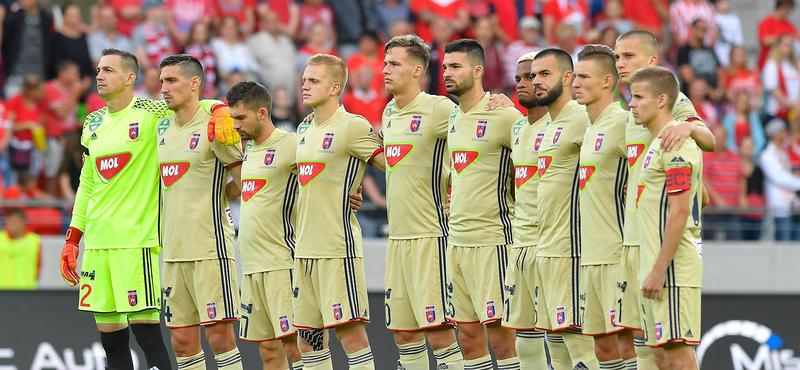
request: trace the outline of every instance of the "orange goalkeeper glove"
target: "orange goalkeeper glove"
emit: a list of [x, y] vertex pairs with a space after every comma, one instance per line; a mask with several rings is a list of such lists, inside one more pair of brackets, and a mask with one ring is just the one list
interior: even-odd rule
[[212, 116], [209, 121], [207, 130], [209, 142], [213, 142], [215, 137], [218, 143], [228, 145], [233, 145], [240, 142], [240, 137], [237, 131], [233, 128], [234, 122], [230, 115], [229, 107], [227, 105], [219, 104], [211, 107]]
[[63, 280], [71, 287], [74, 287], [79, 283], [80, 279], [77, 269], [77, 258], [79, 254], [79, 246], [78, 244], [83, 234], [83, 232], [74, 227], [70, 227], [67, 232], [65, 238], [66, 242], [61, 254], [60, 263], [60, 268]]

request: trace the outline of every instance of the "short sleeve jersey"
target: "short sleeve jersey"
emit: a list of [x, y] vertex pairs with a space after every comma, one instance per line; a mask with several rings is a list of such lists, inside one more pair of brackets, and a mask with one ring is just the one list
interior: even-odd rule
[[157, 148], [156, 127], [160, 119], [171, 113], [163, 101], [146, 100], [134, 97], [126, 108], [110, 114], [105, 107], [87, 115], [82, 131], [81, 142], [85, 148], [84, 165], [93, 168], [93, 187], [87, 204], [84, 237], [85, 247], [93, 249], [160, 247], [159, 236], [159, 173], [157, 164]]
[[[666, 152], [659, 148], [661, 139], [655, 138], [643, 161], [643, 167], [636, 190], [636, 203], [641, 241], [641, 269], [639, 278], [641, 282], [651, 272], [661, 250], [669, 211], [669, 197], [686, 192], [690, 192], [690, 211], [679, 246], [667, 270], [665, 286], [701, 287], [703, 267], [702, 259], [701, 222], [700, 216], [701, 208], [702, 170], [702, 153], [693, 139], [687, 139], [680, 149]], [[677, 124], [676, 120], [672, 121], [664, 128]]]
[[536, 246], [538, 241], [538, 211], [537, 207], [538, 159], [538, 151], [541, 145], [545, 129], [550, 119], [549, 113], [545, 115], [533, 123], [529, 123], [527, 117], [517, 121], [512, 128], [511, 136], [512, 142], [512, 159], [515, 169], [515, 198], [514, 243], [513, 248]]
[[295, 205], [298, 189], [296, 154], [297, 143], [296, 134], [287, 132], [278, 127], [264, 142], [257, 144], [252, 140], [248, 142], [242, 169], [242, 202], [239, 225], [239, 246], [244, 274], [288, 269], [292, 269], [295, 244], [295, 234], [296, 216]]
[[451, 155], [452, 182], [449, 244], [461, 247], [471, 247], [513, 244], [513, 164], [511, 160], [511, 127], [524, 116], [514, 108], [503, 108], [486, 112], [485, 107], [489, 100], [488, 92], [481, 101], [467, 113], [457, 107], [451, 115], [448, 136], [448, 144]]
[[[648, 150], [653, 139], [652, 135], [648, 129], [643, 125], [637, 125], [634, 120], [632, 113], [629, 112], [626, 128], [627, 154], [629, 167], [629, 173], [627, 189], [635, 189], [639, 181], [639, 176], [642, 168], [639, 158]], [[639, 239], [638, 222], [635, 212], [635, 196], [626, 197], [626, 213], [624, 229], [623, 245], [635, 247], [639, 245]], [[672, 111], [673, 119], [678, 122], [689, 122], [700, 125], [704, 125], [692, 104], [688, 98], [680, 92]]]
[[159, 169], [161, 174], [162, 198], [161, 236], [164, 249], [164, 261], [172, 262], [217, 259], [234, 259], [234, 228], [226, 191], [229, 168], [241, 164], [242, 156], [241, 144], [227, 146], [216, 141], [210, 142], [206, 139], [207, 123], [212, 116], [199, 107], [193, 118], [182, 126], [177, 125], [175, 115], [168, 116], [160, 121], [157, 128]]
[[581, 252], [581, 265], [617, 264], [621, 260], [623, 227], [625, 220], [625, 186], [627, 182], [628, 172], [626, 142], [626, 125], [628, 114], [617, 102], [612, 102], [603, 111], [597, 119], [586, 131], [580, 154], [579, 184], [582, 251]]
[[314, 120], [298, 127], [296, 160], [300, 187], [297, 209], [297, 239], [296, 258], [334, 258], [363, 257], [361, 228], [349, 204], [349, 193], [355, 193], [372, 158], [383, 150], [382, 143], [368, 121], [362, 117], [347, 112], [340, 106], [326, 122], [319, 123]]
[[403, 108], [396, 107], [394, 99], [387, 105], [382, 116], [381, 135], [384, 139], [385, 152], [387, 165], [386, 178], [386, 197], [390, 239], [413, 239], [427, 237], [440, 237], [448, 235], [447, 217], [444, 213], [443, 204], [447, 202], [448, 177], [450, 172], [447, 154], [447, 131], [450, 114], [456, 105], [446, 97], [431, 95], [422, 92]]
[[581, 147], [589, 121], [585, 108], [573, 100], [567, 103], [560, 112], [547, 126], [541, 145], [537, 164], [539, 177], [537, 198], [539, 217], [537, 256], [548, 257], [580, 257], [580, 222], [578, 173]]

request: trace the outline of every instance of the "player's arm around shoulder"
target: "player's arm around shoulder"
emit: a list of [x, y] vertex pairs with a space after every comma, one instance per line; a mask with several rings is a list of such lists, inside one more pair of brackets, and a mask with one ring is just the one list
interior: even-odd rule
[[503, 135], [501, 135], [501, 145], [507, 148], [512, 148], [512, 138], [513, 128], [515, 124], [525, 117], [521, 112], [514, 107], [501, 107], [496, 110], [501, 114], [501, 128]]
[[383, 151], [383, 143], [370, 123], [362, 116], [353, 115], [348, 122], [346, 146], [349, 154], [360, 159], [366, 163], [374, 166], [385, 172], [385, 157]]

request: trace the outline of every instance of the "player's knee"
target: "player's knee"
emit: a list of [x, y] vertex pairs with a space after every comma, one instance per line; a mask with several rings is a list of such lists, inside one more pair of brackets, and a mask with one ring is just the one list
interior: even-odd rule
[[205, 327], [205, 337], [215, 354], [228, 352], [236, 347], [236, 337], [232, 322], [217, 322], [219, 323], [212, 324]]
[[279, 341], [271, 340], [273, 341], [265, 341], [259, 343], [259, 350], [263, 363], [267, 365], [281, 358], [285, 357], [283, 347]]
[[632, 341], [625, 341], [620, 338], [619, 345], [619, 352], [623, 359], [628, 359], [633, 358], [638, 356], [635, 350], [635, 347]]
[[489, 330], [489, 343], [492, 349], [495, 353], [497, 357], [502, 359], [505, 358], [516, 357], [516, 350], [515, 343], [516, 339], [514, 331], [500, 327], [498, 322], [498, 327], [493, 329]]
[[456, 342], [455, 331], [451, 326], [447, 325], [446, 326], [442, 326], [426, 331], [426, 335], [428, 340], [429, 346], [434, 350], [446, 348]]
[[425, 339], [424, 335], [421, 331], [405, 332], [406, 331], [401, 332], [397, 331], [399, 332], [394, 332], [395, 343], [399, 345], [414, 343], [420, 342]]
[[350, 353], [366, 348], [369, 344], [364, 326], [364, 324], [359, 322], [355, 322], [346, 324], [336, 327], [336, 335], [345, 351], [345, 352]]

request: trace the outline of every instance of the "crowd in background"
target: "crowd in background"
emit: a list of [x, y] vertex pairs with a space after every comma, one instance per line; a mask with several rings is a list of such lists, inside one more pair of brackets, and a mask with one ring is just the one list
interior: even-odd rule
[[[0, 0], [0, 14], [3, 18], [0, 119], [0, 196], [6, 199], [74, 199], [81, 166], [80, 130], [84, 115], [105, 105], [95, 90], [94, 73], [102, 48], [113, 47], [134, 52], [143, 65], [135, 95], [150, 99], [161, 99], [158, 63], [168, 55], [181, 52], [197, 56], [205, 66], [206, 80], [200, 97], [222, 99], [230, 86], [242, 80], [256, 80], [268, 87], [274, 97], [272, 117], [275, 124], [291, 132], [308, 110], [300, 104], [300, 76], [306, 60], [316, 52], [339, 55], [347, 62], [350, 78], [342, 103], [348, 111], [363, 115], [378, 129], [389, 95], [383, 88], [383, 43], [395, 35], [416, 33], [432, 46], [432, 59], [422, 87], [429, 93], [447, 95], [440, 72], [445, 45], [453, 39], [470, 36], [483, 46], [486, 56], [484, 88], [516, 99], [514, 74], [518, 57], [528, 52], [556, 46], [576, 56], [582, 44], [599, 43], [613, 47], [617, 36], [632, 29], [646, 29], [660, 41], [659, 63], [674, 70], [681, 81], [681, 89], [717, 138], [717, 151], [705, 154], [705, 184], [715, 211], [704, 217], [706, 238], [758, 240], [764, 213], [757, 209], [768, 206], [774, 216], [778, 239], [800, 240], [800, 217], [791, 214], [800, 204], [800, 115], [800, 68], [798, 56], [800, 36], [788, 17], [794, 6], [794, 0], [776, 0], [773, 12], [760, 20], [757, 30], [743, 30], [738, 14], [731, 13], [728, 0], [371, 0], [146, 0]], [[385, 218], [384, 178], [381, 173], [371, 173], [364, 178], [365, 196], [374, 206], [361, 214], [366, 236], [382, 235]], [[758, 55], [749, 55], [744, 45], [744, 32], [758, 32]], [[631, 97], [627, 88], [621, 85], [616, 94], [623, 105]], [[61, 233], [60, 225], [41, 231]]]

